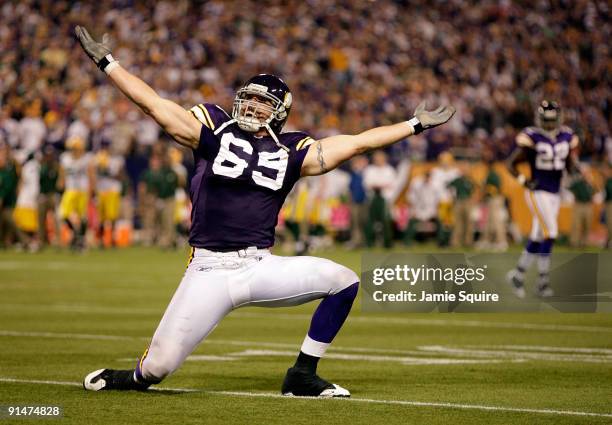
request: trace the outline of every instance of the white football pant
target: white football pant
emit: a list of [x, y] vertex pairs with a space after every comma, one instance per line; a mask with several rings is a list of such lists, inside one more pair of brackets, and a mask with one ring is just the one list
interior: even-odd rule
[[273, 255], [268, 251], [253, 247], [238, 252], [218, 253], [202, 249], [196, 249], [181, 282], [168, 306], [147, 350], [140, 360], [139, 369], [146, 380], [153, 382], [159, 381], [177, 369], [195, 348], [231, 310], [244, 306], [260, 306], [271, 307], [294, 306], [334, 294], [359, 281], [358, 276], [350, 269], [326, 259], [306, 256], [286, 257]]
[[533, 191], [526, 190], [525, 194], [527, 203], [533, 216], [530, 237], [531, 241], [542, 241], [546, 239], [555, 239], [558, 234], [558, 217], [560, 206], [560, 196], [557, 194], [539, 190]]

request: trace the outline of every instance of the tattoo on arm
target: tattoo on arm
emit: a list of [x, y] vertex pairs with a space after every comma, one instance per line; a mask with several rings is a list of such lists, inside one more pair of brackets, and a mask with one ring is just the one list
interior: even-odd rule
[[328, 170], [323, 157], [322, 145], [320, 141], [318, 141], [317, 144], [317, 159], [319, 163], [321, 172], [325, 174]]

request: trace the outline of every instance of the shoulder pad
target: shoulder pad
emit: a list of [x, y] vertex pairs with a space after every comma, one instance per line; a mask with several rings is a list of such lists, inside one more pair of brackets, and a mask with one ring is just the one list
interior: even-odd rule
[[516, 143], [518, 146], [525, 147], [533, 147], [534, 145], [531, 135], [531, 134], [528, 133], [528, 128], [516, 135]]
[[307, 134], [303, 132], [296, 131], [294, 132], [290, 132], [282, 133], [281, 135], [291, 139], [287, 143], [288, 146], [291, 147], [295, 146], [296, 151], [304, 149], [316, 141], [312, 137]]
[[208, 128], [214, 131], [214, 125], [207, 109], [204, 104], [199, 104], [194, 106], [189, 110], [195, 118]]
[[219, 106], [215, 104], [199, 104], [194, 106], [189, 110], [195, 118], [208, 128], [211, 130], [214, 130], [230, 118], [226, 111]]

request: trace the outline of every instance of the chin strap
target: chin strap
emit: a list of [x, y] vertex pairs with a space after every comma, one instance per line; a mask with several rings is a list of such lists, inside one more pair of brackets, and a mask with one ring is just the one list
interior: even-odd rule
[[218, 135], [221, 131], [230, 125], [237, 122], [238, 121], [234, 118], [233, 118], [228, 121], [224, 123], [218, 128], [214, 131], [213, 135]]
[[284, 150], [288, 153], [290, 152], [290, 149], [284, 145], [280, 143], [277, 137], [269, 125], [269, 123], [265, 122], [264, 126], [278, 147]]
[[[282, 149], [289, 153], [290, 149], [284, 145], [280, 143], [279, 139], [271, 128], [268, 122], [263, 125], [263, 126], [268, 132], [277, 146]], [[224, 123], [218, 128], [214, 131], [214, 135], [217, 135], [223, 130], [230, 125], [237, 122], [237, 121], [234, 117], [228, 121]]]

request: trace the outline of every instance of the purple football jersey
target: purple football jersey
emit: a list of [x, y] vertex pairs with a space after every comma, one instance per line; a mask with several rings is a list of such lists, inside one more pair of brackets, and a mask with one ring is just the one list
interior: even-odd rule
[[532, 179], [536, 181], [536, 185], [534, 190], [541, 190], [553, 193], [558, 193], [560, 188], [561, 181], [571, 149], [578, 145], [578, 140], [571, 129], [565, 126], [561, 126], [557, 131], [550, 132], [534, 127], [526, 127], [517, 137], [517, 145], [528, 148], [528, 159], [531, 170]]
[[289, 152], [282, 149], [268, 136], [258, 138], [254, 134], [241, 130], [235, 122], [227, 125], [231, 118], [221, 107], [211, 104], [200, 104], [190, 110], [203, 124], [198, 148], [193, 150], [196, 170], [191, 182], [190, 193], [192, 204], [192, 222], [189, 241], [191, 246], [217, 251], [237, 250], [251, 246], [265, 248], [273, 246], [278, 214], [286, 197], [300, 176], [302, 163], [313, 139], [303, 132], [287, 132], [278, 135], [280, 143], [289, 148]]

